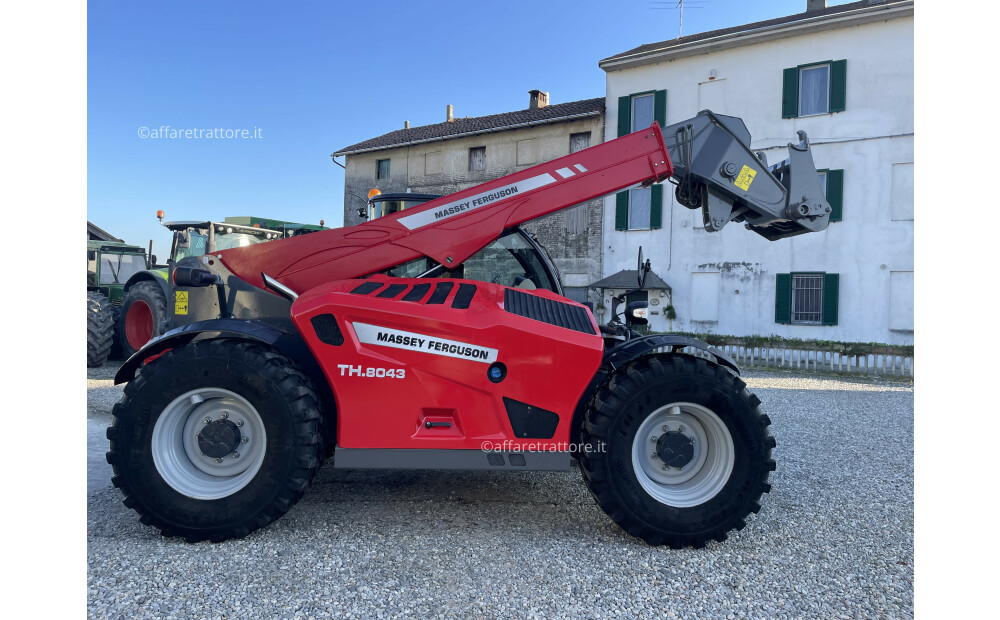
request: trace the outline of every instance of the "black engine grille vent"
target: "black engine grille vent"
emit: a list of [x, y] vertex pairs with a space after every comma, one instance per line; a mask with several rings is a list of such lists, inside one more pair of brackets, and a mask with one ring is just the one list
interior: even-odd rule
[[585, 308], [564, 303], [532, 295], [515, 289], [506, 288], [504, 298], [504, 307], [507, 312], [524, 317], [564, 328], [589, 334], [596, 332]]

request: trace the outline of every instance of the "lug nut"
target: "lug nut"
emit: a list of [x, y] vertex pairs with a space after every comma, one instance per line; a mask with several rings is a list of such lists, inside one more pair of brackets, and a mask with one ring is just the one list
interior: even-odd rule
[[208, 424], [212, 421], [210, 417], [207, 417], [203, 419], [204, 424]]
[[241, 438], [241, 443], [248, 443], [249, 439], [248, 437], [244, 436], [242, 437]]
[[234, 459], [239, 458], [240, 455], [238, 451], [237, 452], [233, 452], [232, 456]]
[[682, 425], [679, 425], [678, 430], [678, 432], [683, 432], [685, 429], [686, 428]]
[[668, 432], [669, 430], [668, 426], [667, 425], [663, 425], [661, 428], [663, 432]]
[[238, 427], [242, 427], [244, 425], [244, 421], [242, 420], [238, 420], [236, 423]]
[[652, 436], [651, 438], [651, 442], [654, 443], [655, 443], [658, 441], [658, 437], [656, 436]]
[[227, 419], [229, 414], [225, 411], [223, 411], [220, 416], [223, 419]]
[[650, 457], [655, 460], [659, 458], [657, 453], [655, 452], [651, 454]]
[[669, 467], [665, 464], [662, 464], [661, 467], [662, 470], [667, 470], [668, 468]]
[[217, 458], [215, 459], [217, 463], [222, 463], [223, 461], [223, 459], [221, 458]]

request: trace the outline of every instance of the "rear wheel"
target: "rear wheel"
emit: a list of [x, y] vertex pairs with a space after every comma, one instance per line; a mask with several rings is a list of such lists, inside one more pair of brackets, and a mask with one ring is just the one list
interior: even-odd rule
[[151, 339], [163, 333], [163, 322], [167, 316], [166, 297], [161, 286], [154, 281], [143, 281], [135, 284], [127, 291], [122, 303], [118, 324], [118, 330], [123, 356], [127, 358], [137, 351]]
[[88, 367], [95, 367], [103, 365], [108, 359], [112, 347], [114, 327], [112, 315], [112, 310], [107, 298], [98, 291], [88, 291], [87, 296], [87, 361]]
[[127, 385], [123, 399], [113, 408], [114, 420], [106, 435], [111, 441], [107, 458], [114, 470], [113, 484], [123, 492], [125, 505], [139, 513], [143, 522], [158, 527], [165, 536], [181, 535], [191, 542], [202, 540], [218, 541], [242, 537], [280, 517], [298, 501], [318, 470], [324, 457], [319, 399], [309, 379], [288, 358], [261, 345], [233, 340], [210, 340], [173, 349], [142, 368], [137, 378]]
[[605, 512], [627, 532], [655, 545], [667, 544], [675, 548], [690, 545], [701, 548], [709, 539], [723, 541], [731, 530], [744, 528], [747, 515], [760, 511], [760, 496], [771, 489], [767, 478], [776, 466], [770, 455], [775, 443], [768, 430], [770, 420], [760, 412], [758, 400], [737, 376], [717, 364], [684, 355], [659, 355], [634, 361], [611, 377], [597, 392], [584, 422], [583, 440], [591, 449], [582, 453], [581, 464], [587, 486]]

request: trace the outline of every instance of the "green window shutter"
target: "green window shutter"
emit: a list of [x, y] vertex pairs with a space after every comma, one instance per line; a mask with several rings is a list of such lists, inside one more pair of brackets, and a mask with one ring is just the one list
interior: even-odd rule
[[650, 224], [650, 229], [658, 229], [662, 228], [662, 214], [663, 192], [663, 186], [660, 184], [655, 184], [651, 186], [651, 201]]
[[623, 192], [619, 192], [616, 196], [616, 207], [615, 230], [627, 230], [628, 226], [628, 203], [629, 195], [627, 190]]
[[631, 133], [631, 96], [621, 96], [618, 101], [618, 137], [622, 137]]
[[830, 112], [838, 112], [846, 110], [846, 60], [840, 60], [831, 62], [830, 79]]
[[794, 118], [798, 116], [798, 83], [799, 71], [797, 67], [784, 69], [783, 76], [782, 109], [782, 118]]
[[776, 323], [782, 323], [787, 324], [791, 323], [791, 274], [776, 274], [775, 320]]
[[667, 90], [656, 90], [654, 97], [654, 118], [659, 124], [661, 128], [666, 127], [666, 100]]
[[839, 296], [839, 274], [835, 274], [826, 273], [823, 277], [822, 318], [821, 323], [824, 325], [838, 325]]
[[828, 170], [826, 174], [826, 197], [831, 207], [830, 222], [842, 221], [843, 197], [843, 180], [844, 172], [841, 168], [840, 170]]

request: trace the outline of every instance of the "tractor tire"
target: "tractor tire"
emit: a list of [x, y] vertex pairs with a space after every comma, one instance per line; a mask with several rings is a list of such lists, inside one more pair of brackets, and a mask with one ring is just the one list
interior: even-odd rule
[[143, 281], [135, 284], [127, 291], [123, 300], [117, 326], [123, 357], [127, 359], [149, 341], [163, 333], [163, 324], [167, 316], [166, 296], [158, 283], [151, 281]]
[[120, 321], [121, 309], [120, 305], [112, 305], [112, 325], [114, 326], [113, 333], [112, 345], [110, 350], [109, 359], [114, 360], [119, 360], [123, 359], [121, 340], [119, 330], [117, 327]]
[[189, 542], [239, 539], [284, 515], [302, 496], [324, 461], [323, 422], [317, 393], [308, 377], [290, 359], [265, 346], [240, 340], [217, 339], [197, 342], [171, 350], [142, 367], [137, 377], [127, 384], [122, 400], [114, 406], [112, 426], [106, 431], [111, 446], [106, 458], [115, 471], [111, 482], [124, 494], [123, 504], [139, 513], [141, 522], [156, 526], [164, 536], [182, 536]]
[[759, 512], [761, 495], [770, 491], [769, 476], [776, 466], [770, 455], [776, 443], [769, 431], [770, 419], [759, 410], [760, 399], [746, 390], [745, 382], [724, 367], [702, 359], [680, 354], [661, 354], [635, 360], [612, 375], [598, 390], [590, 404], [583, 427], [584, 450], [579, 461], [586, 485], [602, 509], [628, 533], [654, 545], [703, 547], [709, 539], [724, 541], [729, 531], [743, 529], [747, 515]]
[[112, 347], [114, 326], [111, 307], [106, 296], [96, 291], [88, 291], [87, 296], [87, 367], [97, 367], [102, 365], [107, 361]]

